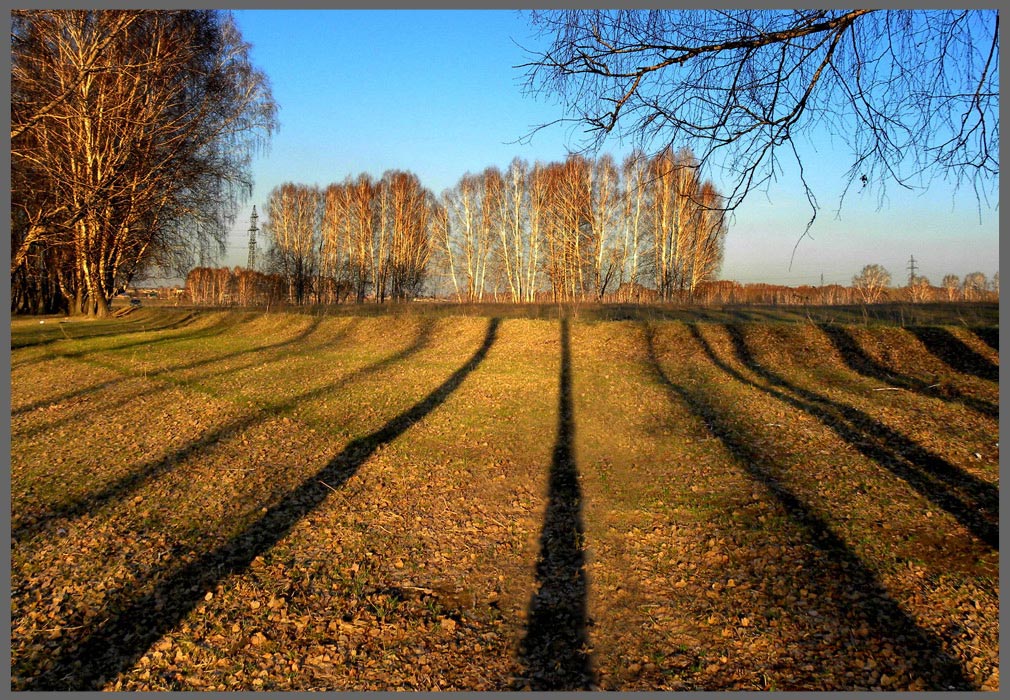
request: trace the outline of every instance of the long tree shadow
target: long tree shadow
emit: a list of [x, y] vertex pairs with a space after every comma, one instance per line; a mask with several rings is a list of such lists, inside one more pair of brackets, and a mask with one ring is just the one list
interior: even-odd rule
[[589, 689], [593, 681], [587, 639], [587, 584], [584, 563], [584, 531], [581, 518], [581, 493], [573, 446], [574, 438], [569, 321], [565, 317], [561, 322], [561, 360], [559, 388], [558, 428], [549, 478], [548, 502], [540, 539], [540, 552], [536, 567], [536, 590], [529, 603], [526, 634], [520, 645], [520, 660], [525, 669], [527, 682], [533, 690], [562, 690]]
[[692, 335], [712, 362], [738, 380], [811, 415], [864, 455], [903, 480], [935, 505], [945, 510], [988, 546], [998, 552], [998, 488], [958, 468], [861, 411], [792, 384], [758, 363], [748, 348], [741, 327], [726, 325], [738, 361], [777, 389], [749, 380], [720, 359], [694, 326], [689, 326]]
[[861, 375], [926, 396], [946, 401], [959, 403], [985, 416], [998, 419], [999, 407], [989, 402], [965, 395], [954, 387], [946, 387], [943, 393], [932, 390], [928, 383], [893, 371], [872, 358], [861, 348], [850, 332], [840, 326], [822, 323], [819, 327], [839, 353], [848, 367]]
[[[199, 319], [199, 314], [193, 313], [175, 323], [153, 328], [144, 328], [137, 330], [120, 328], [115, 332], [100, 335], [140, 335], [141, 337], [105, 347], [89, 348], [46, 354], [13, 363], [11, 368], [19, 368], [42, 363], [55, 359], [77, 359], [92, 355], [110, 352], [117, 352], [137, 347], [148, 347], [158, 345], [167, 345], [180, 342], [212, 338], [222, 334], [231, 329], [254, 318], [254, 314], [244, 313], [226, 313], [206, 327], [188, 328]], [[183, 327], [181, 332], [154, 338], [143, 337], [153, 333], [158, 333]], [[69, 342], [89, 339], [96, 336], [84, 336], [57, 339]]]
[[999, 352], [999, 331], [998, 327], [992, 327], [988, 326], [984, 327], [976, 326], [971, 328], [972, 333], [995, 351]]
[[28, 348], [48, 345], [58, 341], [86, 339], [139, 332], [156, 332], [169, 330], [190, 325], [197, 317], [197, 313], [189, 312], [175, 318], [168, 314], [161, 325], [152, 325], [145, 317], [138, 319], [129, 317], [124, 320], [111, 320], [71, 324], [74, 329], [72, 334], [66, 330], [66, 325], [54, 319], [42, 334], [37, 327], [33, 327], [31, 332], [18, 331], [12, 332], [11, 349]]
[[956, 371], [993, 382], [999, 383], [999, 367], [977, 352], [955, 336], [946, 328], [931, 326], [917, 326], [906, 329], [920, 340], [929, 352]]
[[[222, 375], [260, 364], [257, 358], [266, 353], [275, 354], [306, 340], [318, 327], [324, 318], [315, 316], [307, 327], [292, 338], [249, 349], [238, 350], [230, 353], [220, 354], [201, 359], [148, 371], [141, 373], [146, 378], [156, 378], [178, 372], [186, 371], [221, 362], [240, 356], [250, 357], [250, 361], [220, 374]], [[29, 413], [42, 407], [75, 399], [110, 388], [140, 374], [139, 372], [127, 372], [117, 367], [108, 367], [122, 375], [101, 383], [37, 401], [12, 411], [12, 417]], [[149, 392], [144, 392], [137, 396], [143, 396]]]
[[265, 404], [250, 414], [238, 418], [207, 433], [192, 443], [139, 466], [95, 493], [67, 499], [44, 513], [26, 516], [11, 532], [12, 542], [16, 544], [38, 533], [54, 520], [72, 519], [97, 510], [109, 502], [123, 498], [152, 480], [170, 471], [178, 464], [221, 442], [236, 436], [273, 415], [293, 409], [300, 404], [336, 390], [370, 374], [406, 359], [423, 349], [429, 343], [434, 321], [427, 320], [410, 346], [392, 355], [353, 372], [333, 382], [286, 399]]
[[303, 518], [322, 504], [333, 489], [338, 489], [382, 446], [394, 440], [441, 405], [484, 360], [495, 340], [499, 323], [498, 319], [490, 319], [483, 343], [467, 362], [424, 398], [377, 430], [350, 443], [323, 468], [289, 492], [263, 515], [224, 544], [200, 556], [170, 573], [151, 572], [134, 590], [148, 584], [153, 586], [132, 596], [128, 593], [112, 600], [95, 619], [104, 618], [75, 639], [66, 643], [44, 672], [26, 685], [32, 690], [55, 689], [98, 690], [110, 678], [131, 668], [154, 642], [179, 624], [219, 582], [230, 575], [243, 573], [256, 557], [273, 547]]
[[[706, 427], [731, 453], [736, 464], [782, 506], [792, 520], [804, 531], [809, 544], [824, 554], [827, 561], [820, 561], [817, 566], [795, 567], [797, 579], [792, 585], [798, 590], [807, 587], [815, 592], [813, 599], [834, 622], [824, 622], [834, 628], [839, 623], [853, 631], [863, 625], [872, 631], [874, 640], [890, 640], [905, 671], [928, 682], [931, 689], [975, 689], [959, 661], [945, 650], [941, 640], [934, 634], [921, 628], [888, 593], [885, 587], [874, 573], [817, 512], [777, 477], [778, 466], [762, 452], [751, 447], [746, 439], [741, 439], [739, 427], [713, 399], [709, 392], [691, 388], [673, 381], [662, 367], [657, 354], [654, 329], [646, 324], [644, 331], [649, 368], [656, 382], [665, 389], [672, 403], [682, 402], [705, 423]], [[808, 642], [813, 648], [821, 642], [811, 637]], [[735, 379], [754, 386], [731, 371]]]
[[[163, 377], [165, 381], [190, 390], [194, 389], [194, 382], [222, 378], [252, 367], [261, 368], [287, 358], [285, 351], [289, 348], [305, 341], [316, 329], [323, 317], [319, 317], [295, 338], [252, 350], [244, 350], [146, 372], [134, 370], [129, 373], [99, 385], [86, 388], [69, 396], [55, 400], [66, 401], [116, 385], [130, 378], [142, 376], [146, 379]], [[82, 406], [82, 412], [100, 410], [103, 415], [108, 415], [123, 406], [164, 391], [164, 385], [155, 385], [121, 397], [113, 401], [102, 403], [98, 409], [86, 404]], [[79, 419], [81, 413], [61, 411], [61, 415], [47, 422], [40, 421], [30, 427], [16, 430], [13, 435], [19, 438], [30, 438], [42, 433], [49, 432], [61, 426]], [[171, 374], [214, 364], [235, 356], [249, 356], [249, 360], [239, 365], [204, 374], [195, 380], [173, 378]], [[357, 321], [353, 321], [327, 340], [327, 344], [339, 343], [343, 337], [350, 333], [352, 325]], [[50, 404], [48, 400], [36, 403], [43, 405]], [[314, 343], [311, 347], [321, 347]], [[262, 359], [265, 354], [270, 359]]]

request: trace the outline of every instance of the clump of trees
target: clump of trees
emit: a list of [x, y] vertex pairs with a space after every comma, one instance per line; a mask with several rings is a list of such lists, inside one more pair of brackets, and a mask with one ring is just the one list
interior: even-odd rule
[[545, 294], [554, 301], [639, 300], [650, 287], [659, 301], [692, 297], [701, 283], [714, 279], [720, 269], [727, 226], [722, 198], [714, 184], [703, 179], [690, 151], [668, 149], [650, 158], [636, 151], [619, 166], [609, 154], [593, 159], [574, 153], [561, 162], [530, 164], [517, 158], [503, 171], [496, 167], [465, 175], [436, 199], [411, 172], [390, 171], [377, 181], [364, 174], [324, 188], [292, 183], [277, 187], [268, 198], [264, 228], [269, 241], [267, 268], [287, 280], [289, 301], [294, 304], [373, 300], [410, 300], [427, 287], [466, 302], [508, 299], [516, 303], [542, 300]]
[[351, 298], [362, 303], [370, 291], [378, 302], [411, 300], [420, 293], [431, 251], [432, 230], [443, 215], [432, 193], [422, 186], [416, 175], [403, 171], [388, 171], [376, 182], [367, 173], [324, 188], [288, 182], [274, 189], [268, 198], [264, 231], [269, 239], [266, 268], [286, 281], [288, 302], [295, 304], [322, 304], [343, 302]]
[[462, 301], [483, 301], [488, 281], [495, 292], [502, 287], [513, 302], [533, 301], [544, 286], [555, 301], [595, 300], [640, 294], [647, 282], [663, 301], [694, 292], [699, 283], [715, 278], [721, 264], [726, 227], [722, 199], [713, 183], [700, 179], [697, 163], [689, 151], [667, 149], [650, 159], [635, 151], [619, 167], [608, 154], [595, 160], [573, 154], [562, 162], [529, 164], [515, 158], [504, 173], [491, 167], [479, 175], [465, 174], [456, 186], [441, 196], [447, 215], [445, 228], [439, 231], [439, 247], [455, 296]]
[[238, 202], [251, 189], [250, 166], [252, 154], [266, 143], [276, 126], [276, 109], [267, 78], [250, 63], [248, 49], [229, 14], [217, 11], [13, 10], [11, 16], [11, 282], [12, 311], [109, 314], [109, 299], [146, 268], [189, 269], [194, 246], [211, 243], [223, 246]]
[[233, 269], [221, 268], [195, 267], [186, 275], [184, 286], [184, 294], [192, 304], [222, 306], [228, 305], [251, 306], [268, 306], [282, 301], [286, 298], [287, 288], [286, 282], [281, 276], [267, 274], [239, 267]]
[[891, 274], [881, 265], [871, 264], [864, 267], [861, 272], [852, 278], [852, 288], [854, 300], [869, 304], [887, 301], [910, 301], [914, 303], [941, 301], [999, 301], [999, 272], [995, 272], [991, 281], [981, 272], [972, 272], [965, 276], [963, 283], [955, 274], [947, 274], [942, 279], [941, 286], [936, 287], [931, 284], [928, 278], [918, 275], [911, 277], [907, 286], [900, 288], [891, 288]]

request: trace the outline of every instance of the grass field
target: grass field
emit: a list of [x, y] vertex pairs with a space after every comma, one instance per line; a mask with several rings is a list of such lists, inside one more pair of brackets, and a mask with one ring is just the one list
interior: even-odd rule
[[108, 322], [13, 319], [11, 326], [11, 668], [13, 689], [300, 689], [746, 689], [998, 689], [998, 334], [992, 309], [962, 311], [955, 318], [875, 319], [837, 310], [835, 316], [642, 313], [630, 316], [585, 310], [577, 316], [434, 312], [334, 316], [144, 309]]

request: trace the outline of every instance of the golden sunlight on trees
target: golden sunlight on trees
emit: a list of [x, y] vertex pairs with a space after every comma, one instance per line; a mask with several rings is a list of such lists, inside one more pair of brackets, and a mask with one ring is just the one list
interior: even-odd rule
[[387, 204], [380, 208], [380, 220], [381, 238], [388, 242], [385, 248], [377, 251], [376, 258], [384, 261], [384, 269], [388, 271], [388, 276], [379, 277], [378, 299], [382, 302], [386, 297], [387, 291], [385, 282], [388, 278], [388, 296], [395, 301], [411, 300], [420, 292], [430, 254], [430, 235], [429, 228], [432, 218], [432, 210], [436, 205], [433, 195], [422, 186], [416, 175], [402, 171], [392, 171], [385, 174], [380, 184], [382, 201]]
[[947, 301], [954, 301], [958, 299], [960, 292], [960, 280], [958, 276], [954, 274], [946, 274], [942, 280], [942, 286], [946, 294]]
[[608, 154], [593, 160], [573, 154], [562, 162], [538, 163], [531, 169], [522, 161], [514, 160], [505, 174], [491, 167], [478, 176], [467, 174], [440, 199], [449, 214], [435, 236], [443, 269], [458, 300], [481, 301], [492, 289], [496, 299], [500, 290], [513, 301], [534, 301], [541, 280], [549, 284], [551, 298], [556, 301], [619, 299], [638, 301], [644, 284], [654, 284], [663, 299], [692, 297], [700, 284], [715, 278], [721, 265], [726, 228], [722, 197], [711, 182], [700, 180], [692, 154], [686, 149], [674, 154], [667, 150], [652, 159], [636, 152], [619, 168]]
[[290, 298], [298, 305], [307, 301], [319, 268], [320, 226], [321, 222], [320, 193], [316, 187], [286, 183], [272, 190], [269, 196], [266, 211], [267, 217], [263, 229], [272, 245], [268, 254], [273, 269], [288, 281]]
[[608, 154], [595, 159], [573, 154], [561, 162], [528, 164], [515, 158], [504, 172], [495, 167], [464, 175], [436, 199], [411, 172], [389, 171], [376, 183], [365, 174], [322, 189], [287, 182], [269, 195], [264, 230], [270, 240], [269, 271], [288, 280], [290, 303], [339, 303], [352, 296], [357, 301], [407, 301], [435, 288], [463, 303], [508, 299], [517, 304], [549, 298], [558, 302], [651, 299], [649, 285], [660, 290], [660, 300], [694, 299], [703, 284], [715, 280], [721, 265], [726, 228], [722, 196], [711, 182], [701, 179], [689, 149], [648, 158], [636, 152], [619, 167]]
[[250, 158], [276, 128], [276, 110], [267, 78], [250, 64], [247, 47], [229, 15], [218, 11], [18, 10], [11, 13], [11, 277], [13, 311], [66, 311], [101, 316], [109, 313], [109, 299], [143, 269], [153, 266], [189, 268], [192, 247], [202, 242], [223, 245], [238, 199], [250, 189]]
[[391, 170], [376, 184], [366, 175], [321, 189], [313, 186], [286, 182], [269, 194], [263, 230], [271, 244], [267, 252], [268, 271], [287, 281], [287, 302], [295, 304], [341, 302], [353, 295], [356, 301], [363, 302], [370, 289], [377, 300], [408, 300], [417, 296], [424, 281], [430, 254], [431, 238], [439, 220], [438, 204], [413, 173]]
[[218, 306], [234, 304], [241, 306], [264, 305], [275, 304], [286, 296], [287, 286], [283, 278], [277, 275], [270, 275], [238, 267], [233, 270], [226, 268], [217, 268], [195, 267], [187, 274], [184, 284], [185, 293], [191, 303], [198, 305], [209, 305]]
[[865, 266], [859, 274], [853, 277], [852, 283], [864, 303], [871, 304], [875, 303], [881, 298], [891, 281], [890, 273], [882, 266], [878, 264], [871, 264]]
[[987, 280], [985, 274], [981, 272], [973, 272], [966, 275], [963, 282], [963, 296], [966, 301], [973, 301], [982, 299], [985, 297], [988, 286]]

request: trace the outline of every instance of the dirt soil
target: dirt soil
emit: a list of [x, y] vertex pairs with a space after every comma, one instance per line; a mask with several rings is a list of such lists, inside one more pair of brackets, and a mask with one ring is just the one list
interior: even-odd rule
[[73, 321], [56, 330], [12, 322], [11, 393], [11, 671], [14, 690], [565, 690], [998, 690], [998, 633], [999, 358], [996, 329], [930, 326], [908, 328], [806, 323], [557, 320], [444, 316], [343, 317], [142, 311], [96, 325]]

